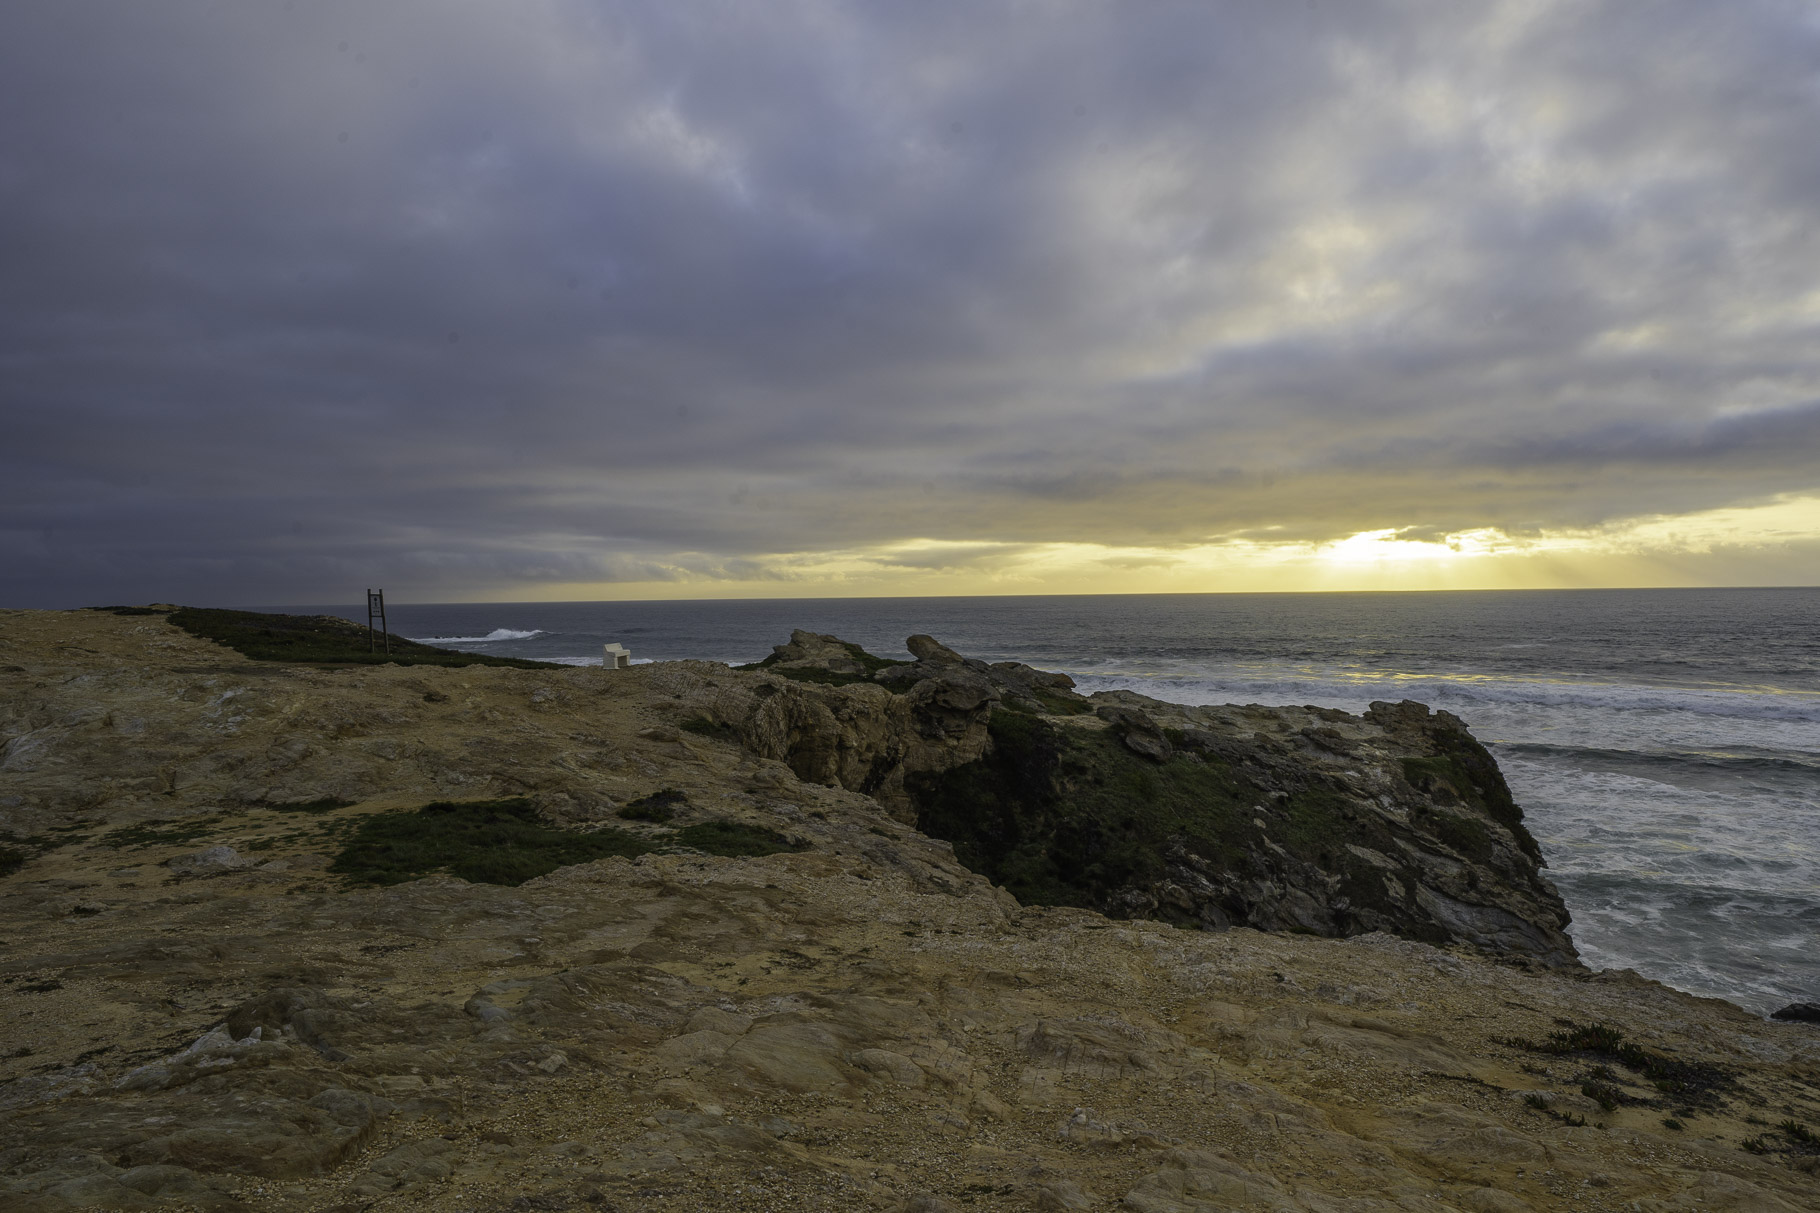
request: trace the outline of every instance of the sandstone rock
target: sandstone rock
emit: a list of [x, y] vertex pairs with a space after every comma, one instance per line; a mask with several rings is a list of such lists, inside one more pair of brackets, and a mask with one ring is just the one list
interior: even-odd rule
[[958, 1213], [957, 1207], [945, 1199], [927, 1192], [912, 1195], [900, 1206], [902, 1213]]
[[839, 1058], [843, 1050], [840, 1035], [821, 1023], [760, 1023], [726, 1049], [725, 1063], [764, 1085], [792, 1092], [826, 1091], [847, 1085], [849, 1075]]
[[873, 685], [829, 686], [775, 683], [767, 696], [755, 697], [739, 726], [742, 745], [759, 757], [784, 761], [800, 780], [843, 787], [872, 796], [901, 817], [912, 814], [904, 780], [918, 772], [943, 770], [978, 757], [987, 745], [986, 721], [996, 697], [987, 680], [963, 666], [938, 678], [917, 679], [903, 695], [893, 695]]
[[750, 1029], [752, 1025], [752, 1018], [717, 1007], [705, 1007], [692, 1014], [685, 1026], [686, 1032], [715, 1032], [735, 1039]]
[[1282, 1210], [1286, 1213], [1298, 1207], [1276, 1181], [1241, 1167], [1223, 1152], [1181, 1149], [1168, 1151], [1161, 1165], [1126, 1192], [1122, 1203], [1136, 1213], [1221, 1213], [1230, 1208]]
[[832, 635], [819, 634], [798, 629], [793, 631], [789, 644], [776, 646], [773, 651], [772, 664], [787, 666], [806, 666], [838, 673], [860, 676], [869, 676], [869, 669], [856, 654], [857, 647]]
[[1103, 705], [1095, 709], [1096, 716], [1108, 722], [1127, 747], [1134, 752], [1158, 762], [1165, 762], [1173, 752], [1173, 748], [1155, 721], [1145, 713], [1128, 707], [1116, 705]]
[[1534, 1206], [1518, 1197], [1494, 1188], [1479, 1187], [1470, 1189], [1460, 1194], [1457, 1202], [1461, 1208], [1472, 1213], [1534, 1213]]
[[1037, 1185], [1034, 1191], [1035, 1207], [1039, 1213], [1074, 1213], [1093, 1208], [1098, 1199], [1068, 1180], [1055, 1179]]
[[858, 1051], [850, 1056], [849, 1061], [858, 1068], [869, 1073], [890, 1079], [903, 1086], [917, 1088], [925, 1086], [926, 1076], [923, 1070], [908, 1058], [898, 1053], [883, 1049], [870, 1048]]
[[961, 665], [966, 660], [958, 653], [925, 634], [915, 634], [906, 639], [906, 647], [918, 660], [943, 665]]

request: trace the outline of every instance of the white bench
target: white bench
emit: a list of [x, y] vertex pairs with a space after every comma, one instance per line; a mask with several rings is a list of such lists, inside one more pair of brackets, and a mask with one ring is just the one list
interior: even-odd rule
[[605, 644], [603, 648], [603, 668], [610, 669], [624, 669], [630, 666], [630, 652], [617, 642]]

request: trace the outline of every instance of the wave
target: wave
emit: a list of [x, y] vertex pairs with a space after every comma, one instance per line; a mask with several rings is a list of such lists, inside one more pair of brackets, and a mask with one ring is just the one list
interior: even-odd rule
[[1084, 690], [1124, 688], [1167, 700], [1208, 704], [1233, 702], [1300, 703], [1326, 702], [1356, 710], [1372, 699], [1416, 699], [1434, 707], [1458, 708], [1473, 705], [1549, 708], [1585, 708], [1606, 712], [1685, 713], [1693, 715], [1786, 723], [1820, 723], [1820, 693], [1761, 689], [1727, 690], [1614, 683], [1499, 678], [1482, 675], [1439, 676], [1428, 674], [1263, 674], [1246, 671], [1231, 674], [1083, 672], [1075, 675]]
[[1663, 767], [1693, 767], [1727, 771], [1755, 771], [1813, 775], [1820, 774], [1820, 756], [1792, 756], [1784, 752], [1761, 750], [1753, 753], [1737, 748], [1720, 751], [1662, 749], [1650, 750], [1631, 750], [1526, 742], [1493, 743], [1498, 753], [1545, 758], [1563, 758], [1612, 766]]
[[418, 643], [433, 645], [490, 643], [528, 639], [548, 633], [540, 629], [518, 630], [499, 628], [484, 636], [471, 636], [408, 638]]

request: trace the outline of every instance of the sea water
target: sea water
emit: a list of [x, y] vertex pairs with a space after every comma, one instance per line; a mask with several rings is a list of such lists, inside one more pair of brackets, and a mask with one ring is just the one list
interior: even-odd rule
[[795, 627], [836, 634], [882, 656], [900, 654], [907, 634], [927, 632], [969, 656], [1020, 661], [1073, 674], [1083, 692], [1121, 687], [1179, 703], [1313, 704], [1361, 712], [1371, 701], [1412, 699], [1459, 714], [1498, 759], [1573, 916], [1571, 933], [1588, 965], [1630, 968], [1688, 991], [1723, 997], [1760, 1012], [1820, 995], [1820, 589], [1028, 597], [391, 606], [393, 631], [450, 648], [579, 664], [598, 663], [604, 641], [625, 643], [636, 661], [689, 657], [737, 663], [761, 659]]

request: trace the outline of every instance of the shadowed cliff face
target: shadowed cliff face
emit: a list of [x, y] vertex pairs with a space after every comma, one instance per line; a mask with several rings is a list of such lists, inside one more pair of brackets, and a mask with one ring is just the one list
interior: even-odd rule
[[[919, 830], [954, 843], [958, 858], [1028, 904], [1065, 905], [1213, 929], [1237, 925], [1341, 937], [1380, 930], [1431, 943], [1463, 942], [1557, 967], [1578, 964], [1559, 893], [1541, 874], [1542, 858], [1494, 761], [1458, 718], [1413, 702], [1374, 704], [1366, 717], [1316, 708], [1183, 707], [1120, 691], [1078, 696], [1066, 676], [964, 658], [926, 636], [911, 637], [914, 663], [892, 666], [839, 639], [799, 632], [770, 659], [769, 671], [804, 681], [815, 710], [795, 709], [788, 741], [770, 743], [803, 776], [908, 803]], [[757, 718], [771, 720], [783, 705], [772, 699]]]

